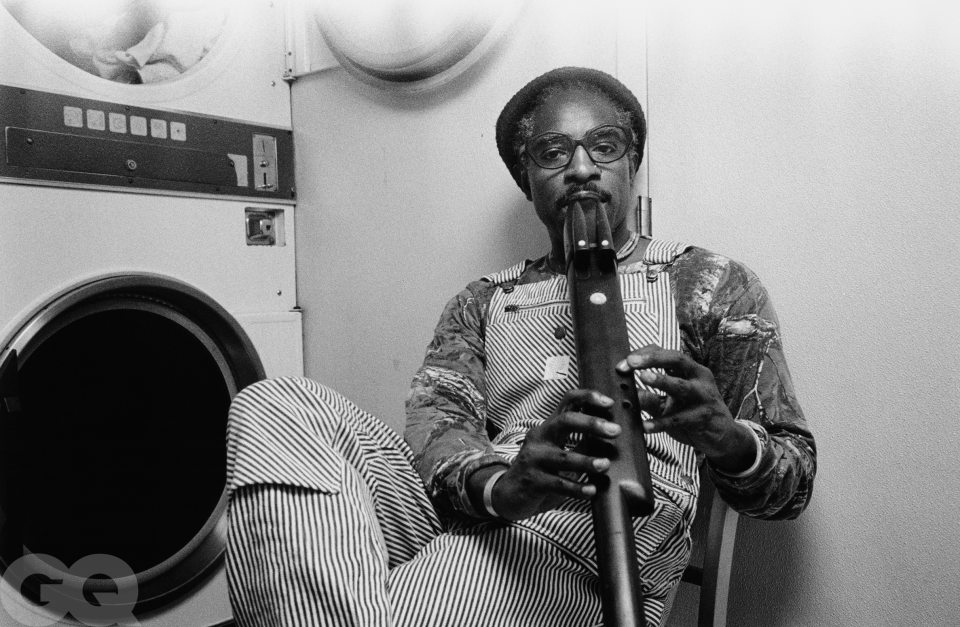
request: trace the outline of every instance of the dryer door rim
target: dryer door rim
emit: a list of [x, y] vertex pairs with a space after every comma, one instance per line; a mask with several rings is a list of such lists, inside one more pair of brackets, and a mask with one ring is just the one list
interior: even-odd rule
[[[148, 272], [118, 272], [86, 279], [60, 290], [22, 318], [23, 322], [0, 345], [0, 363], [25, 350], [28, 357], [34, 343], [42, 340], [49, 330], [60, 326], [57, 321], [70, 312], [88, 310], [92, 299], [137, 293], [153, 295], [165, 306], [172, 309], [167, 318], [190, 322], [187, 329], [196, 336], [199, 331], [217, 344], [212, 347], [204, 341], [223, 371], [232, 396], [248, 385], [265, 378], [265, 372], [257, 352], [249, 338], [234, 316], [203, 291], [173, 277]], [[146, 609], [164, 605], [167, 600], [175, 598], [219, 564], [226, 548], [228, 490], [225, 485], [217, 504], [202, 527], [187, 544], [166, 560], [134, 575], [138, 590], [137, 607]], [[90, 579], [78, 583], [92, 591], [116, 592], [109, 580]], [[48, 574], [42, 561], [34, 570], [38, 573], [44, 573], [59, 579], [72, 579], [72, 575], [50, 568]], [[128, 578], [117, 578], [115, 586], [130, 585]], [[131, 298], [123, 298], [118, 302], [129, 302]]]
[[139, 271], [118, 271], [84, 278], [45, 297], [40, 303], [20, 317], [22, 323], [14, 325], [10, 333], [0, 340], [0, 358], [12, 349], [22, 353], [23, 349], [38, 332], [63, 312], [93, 297], [113, 291], [144, 290], [166, 294], [178, 305], [191, 301], [194, 306], [187, 309], [206, 308], [208, 315], [203, 316], [203, 321], [215, 326], [213, 330], [232, 337], [236, 346], [227, 347], [226, 356], [230, 362], [232, 358], [249, 360], [250, 371], [259, 381], [266, 377], [262, 363], [252, 342], [235, 317], [208, 294], [190, 284], [163, 274]]

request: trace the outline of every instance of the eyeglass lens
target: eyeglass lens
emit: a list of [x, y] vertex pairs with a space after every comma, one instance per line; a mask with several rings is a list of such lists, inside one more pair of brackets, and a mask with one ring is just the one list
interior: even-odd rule
[[553, 169], [565, 167], [570, 163], [578, 145], [582, 145], [595, 163], [610, 163], [622, 157], [630, 146], [629, 136], [623, 128], [611, 125], [604, 125], [591, 130], [580, 140], [575, 140], [568, 135], [556, 132], [547, 132], [528, 141], [527, 152], [536, 164], [545, 169]]

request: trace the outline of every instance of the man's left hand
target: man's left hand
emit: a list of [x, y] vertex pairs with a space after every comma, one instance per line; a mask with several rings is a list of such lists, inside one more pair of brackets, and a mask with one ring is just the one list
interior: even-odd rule
[[[757, 454], [755, 441], [745, 426], [736, 423], [723, 400], [711, 371], [681, 352], [664, 349], [656, 345], [649, 345], [633, 352], [616, 366], [623, 374], [632, 370], [640, 370], [640, 379], [648, 386], [666, 394], [660, 397], [659, 411], [652, 412], [653, 419], [644, 421], [644, 433], [665, 432], [676, 440], [692, 446], [703, 453], [715, 468], [732, 474], [745, 470], [751, 465]], [[640, 396], [653, 393], [638, 389]], [[654, 372], [658, 368], [665, 372]]]

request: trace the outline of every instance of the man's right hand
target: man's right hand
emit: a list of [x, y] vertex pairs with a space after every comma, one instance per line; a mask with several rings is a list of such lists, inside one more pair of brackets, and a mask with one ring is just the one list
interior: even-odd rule
[[[593, 407], [604, 411], [613, 405], [612, 399], [592, 390], [572, 390], [565, 395], [564, 399], [552, 416], [527, 433], [525, 441], [513, 463], [495, 484], [491, 499], [494, 510], [502, 517], [511, 520], [520, 520], [554, 508], [567, 498], [590, 499], [596, 494], [596, 487], [589, 483], [579, 483], [573, 479], [584, 473], [605, 473], [610, 465], [609, 459], [590, 457], [564, 448], [569, 435], [576, 433], [607, 439], [615, 438], [620, 433], [620, 427], [610, 421], [580, 412], [582, 408]], [[482, 493], [487, 480], [503, 467], [483, 468], [470, 478], [470, 488], [474, 502], [482, 503]]]

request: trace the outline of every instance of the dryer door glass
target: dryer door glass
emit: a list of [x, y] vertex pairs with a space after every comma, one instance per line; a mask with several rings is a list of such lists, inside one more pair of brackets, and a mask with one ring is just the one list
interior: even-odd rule
[[222, 35], [230, 3], [226, 0], [206, 0], [202, 2], [186, 2], [177, 0], [0, 0], [13, 17], [37, 40], [65, 61], [90, 73], [111, 81], [133, 84], [148, 84], [174, 80], [198, 64], [215, 46]]
[[72, 316], [25, 359], [20, 368], [20, 398], [30, 416], [21, 445], [30, 469], [22, 471], [23, 543], [33, 552], [53, 555], [68, 565], [89, 554], [104, 553], [119, 557], [140, 573], [166, 561], [191, 541], [215, 510], [225, 484], [226, 453], [224, 439], [231, 393], [221, 365], [202, 340], [191, 330], [159, 308], [133, 309], [120, 302]]

